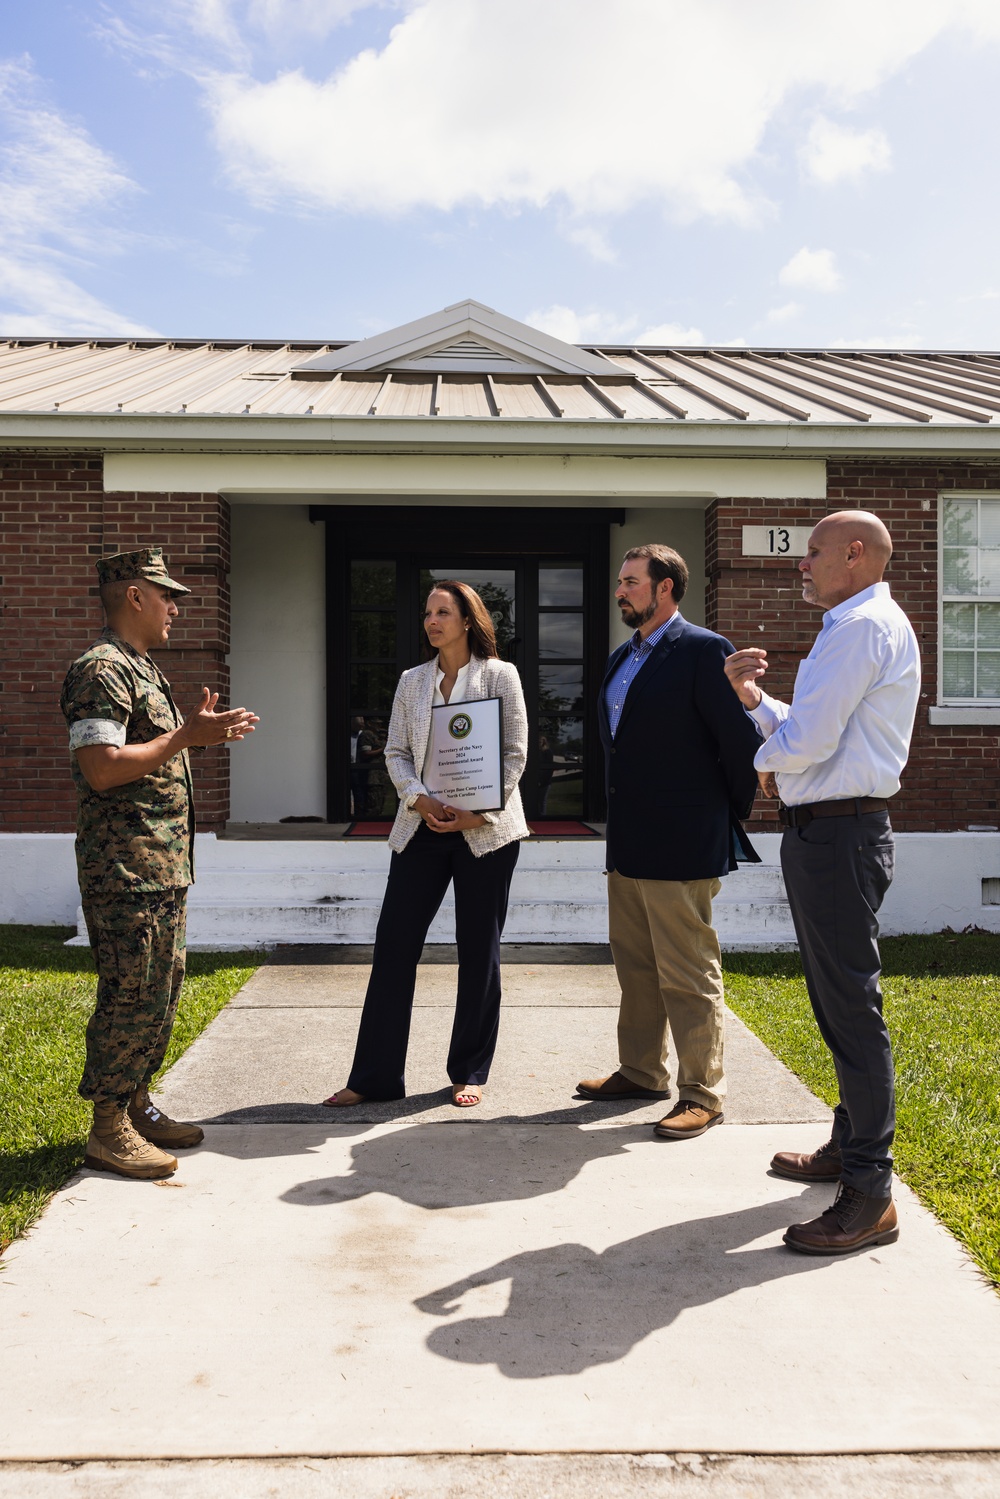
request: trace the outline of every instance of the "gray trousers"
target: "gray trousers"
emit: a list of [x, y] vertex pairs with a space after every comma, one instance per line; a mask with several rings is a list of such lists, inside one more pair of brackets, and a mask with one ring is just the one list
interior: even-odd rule
[[867, 1194], [882, 1198], [891, 1194], [892, 1166], [891, 1147], [895, 1126], [894, 1076], [891, 1044], [882, 1013], [877, 913], [893, 876], [894, 848], [888, 813], [874, 812], [860, 815], [815, 819], [806, 827], [785, 829], [781, 849], [782, 869], [811, 1003], [822, 1037], [832, 1053], [841, 1097], [835, 1112], [832, 1137], [843, 1153], [842, 1181]]

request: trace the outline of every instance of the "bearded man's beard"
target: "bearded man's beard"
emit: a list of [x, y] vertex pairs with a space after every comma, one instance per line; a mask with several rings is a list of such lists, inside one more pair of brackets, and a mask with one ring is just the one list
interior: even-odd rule
[[648, 605], [641, 611], [635, 609], [626, 603], [620, 606], [623, 623], [632, 629], [639, 628], [653, 617], [656, 612], [657, 604], [653, 598]]

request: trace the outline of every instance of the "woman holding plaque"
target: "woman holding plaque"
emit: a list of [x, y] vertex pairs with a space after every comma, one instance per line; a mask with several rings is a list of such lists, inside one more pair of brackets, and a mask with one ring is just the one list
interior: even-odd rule
[[[324, 1101], [328, 1107], [349, 1108], [367, 1099], [390, 1100], [405, 1097], [404, 1072], [417, 968], [427, 933], [451, 882], [454, 886], [459, 973], [456, 1009], [447, 1064], [454, 1105], [467, 1108], [480, 1103], [497, 1041], [501, 997], [500, 944], [520, 839], [529, 836], [518, 789], [527, 754], [527, 717], [517, 668], [499, 658], [492, 620], [480, 596], [465, 582], [447, 581], [436, 585], [427, 600], [423, 626], [434, 657], [400, 677], [383, 757], [400, 802], [389, 840], [392, 853], [354, 1061], [347, 1086]], [[450, 794], [463, 805], [453, 805], [439, 788], [450, 780], [458, 785], [463, 753], [454, 745], [442, 751], [442, 727], [432, 710], [462, 704], [468, 711], [444, 715], [445, 727], [459, 744], [474, 731], [483, 738], [486, 781], [492, 752], [498, 781], [481, 795], [471, 782]], [[493, 724], [501, 743], [488, 743]], [[486, 801], [483, 811], [470, 809], [478, 801]]]

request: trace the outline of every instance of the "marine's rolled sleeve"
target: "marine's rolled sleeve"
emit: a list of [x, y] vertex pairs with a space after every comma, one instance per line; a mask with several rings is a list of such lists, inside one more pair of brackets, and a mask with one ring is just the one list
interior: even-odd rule
[[86, 747], [103, 745], [119, 748], [125, 745], [127, 732], [125, 724], [110, 719], [88, 718], [75, 721], [70, 728], [69, 740], [71, 752]]

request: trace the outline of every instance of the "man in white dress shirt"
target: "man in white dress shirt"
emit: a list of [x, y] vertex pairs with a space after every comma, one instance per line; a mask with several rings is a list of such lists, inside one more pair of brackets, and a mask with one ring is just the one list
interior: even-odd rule
[[881, 578], [893, 550], [888, 531], [877, 515], [850, 510], [825, 517], [813, 530], [801, 568], [804, 601], [825, 610], [822, 628], [808, 657], [800, 664], [791, 706], [766, 695], [756, 681], [767, 669], [766, 650], [737, 650], [724, 664], [731, 685], [766, 737], [754, 760], [764, 794], [781, 798], [782, 868], [811, 1002], [822, 1035], [834, 1058], [840, 1092], [830, 1140], [811, 1154], [781, 1152], [771, 1161], [772, 1170], [793, 1180], [838, 1182], [836, 1201], [817, 1220], [789, 1227], [783, 1241], [800, 1252], [823, 1255], [845, 1253], [894, 1241], [899, 1234], [891, 1192], [895, 1108], [891, 1044], [882, 1014], [877, 912], [893, 876], [894, 849], [887, 802], [897, 792], [908, 753], [920, 687], [919, 649], [912, 627]]

